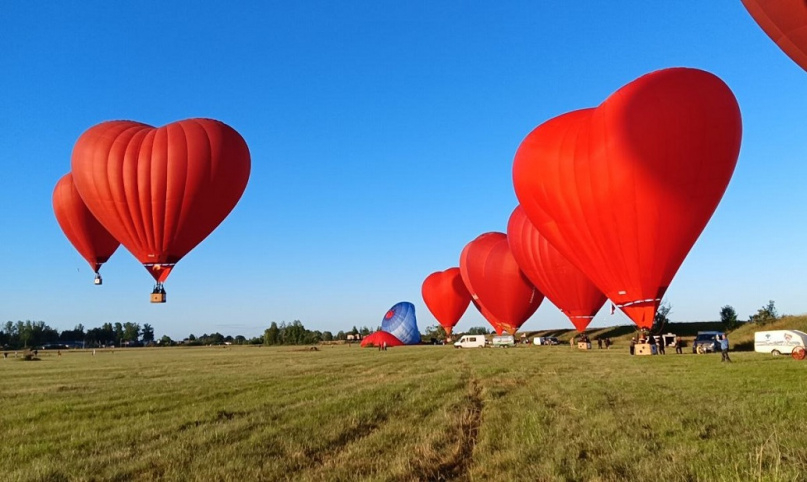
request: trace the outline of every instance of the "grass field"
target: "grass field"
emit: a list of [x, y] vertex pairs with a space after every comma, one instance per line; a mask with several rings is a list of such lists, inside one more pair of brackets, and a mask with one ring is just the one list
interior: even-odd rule
[[0, 474], [7, 480], [487, 480], [802, 480], [807, 476], [807, 362], [752, 353], [732, 353], [733, 364], [721, 364], [719, 355], [674, 355], [630, 358], [624, 343], [606, 351], [579, 352], [566, 346], [457, 350], [447, 346], [396, 347], [385, 352], [342, 346], [322, 346], [317, 352], [299, 348], [152, 348], [91, 352], [40, 353], [42, 361], [0, 360]]

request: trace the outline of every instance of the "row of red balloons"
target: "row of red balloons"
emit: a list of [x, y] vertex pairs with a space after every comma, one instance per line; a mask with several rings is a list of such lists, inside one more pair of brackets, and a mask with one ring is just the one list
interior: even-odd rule
[[449, 334], [471, 301], [498, 332], [514, 333], [538, 308], [544, 295], [566, 314], [577, 329], [583, 331], [608, 298], [641, 328], [651, 328], [656, 310], [678, 268], [712, 216], [733, 174], [740, 148], [741, 120], [738, 102], [724, 82], [712, 74], [698, 69], [674, 68], [650, 73], [622, 87], [597, 107], [570, 112], [548, 120], [531, 132], [518, 147], [513, 164], [513, 185], [520, 204], [510, 216], [506, 233], [484, 233], [463, 248], [458, 267], [428, 275], [422, 286], [423, 300]]
[[251, 168], [250, 154], [246, 142], [236, 131], [224, 123], [209, 119], [188, 119], [157, 128], [131, 121], [110, 121], [91, 127], [79, 137], [72, 152], [71, 171], [59, 180], [53, 192], [53, 209], [58, 222], [67, 237], [96, 273], [96, 284], [101, 284], [99, 269], [122, 243], [156, 280], [155, 293], [165, 294], [162, 286], [176, 264], [215, 229], [234, 208], [246, 188]]

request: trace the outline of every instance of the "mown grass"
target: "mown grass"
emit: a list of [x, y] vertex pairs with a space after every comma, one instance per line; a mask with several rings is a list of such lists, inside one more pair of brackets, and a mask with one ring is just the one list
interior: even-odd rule
[[88, 352], [41, 353], [40, 362], [0, 361], [0, 470], [5, 480], [555, 480], [803, 480], [807, 470], [807, 387], [804, 383], [807, 363], [751, 353], [732, 353], [733, 364], [721, 364], [719, 355], [674, 355], [631, 358], [619, 344], [614, 349], [581, 352], [565, 346], [459, 350], [446, 346], [396, 347], [385, 352], [341, 346], [322, 347], [317, 351], [289, 348], [176, 348], [119, 350], [92, 355]]

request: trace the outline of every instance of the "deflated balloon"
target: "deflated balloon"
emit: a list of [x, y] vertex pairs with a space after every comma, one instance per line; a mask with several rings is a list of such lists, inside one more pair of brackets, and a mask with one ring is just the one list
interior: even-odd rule
[[428, 308], [450, 337], [453, 328], [465, 312], [471, 300], [471, 296], [463, 281], [458, 267], [432, 273], [422, 283], [422, 296]]
[[386, 312], [383, 318], [381, 327], [382, 331], [387, 332], [399, 339], [403, 344], [410, 345], [420, 343], [421, 339], [419, 330], [417, 326], [414, 304], [407, 302], [401, 302], [396, 304]]
[[120, 244], [98, 221], [85, 205], [74, 185], [72, 175], [68, 173], [59, 180], [54, 189], [52, 197], [53, 210], [58, 223], [69, 241], [93, 269], [95, 273], [99, 272], [100, 267], [112, 256]]
[[496, 328], [500, 328], [512, 334], [535, 312], [543, 300], [543, 296], [531, 283], [520, 269], [508, 246], [507, 236], [503, 233], [492, 232], [481, 235], [466, 245], [460, 257], [460, 268], [463, 280], [477, 306], [488, 321]]
[[677, 68], [659, 71], [643, 76], [620, 89], [596, 108], [568, 113], [545, 122], [527, 136], [516, 153], [513, 170], [514, 187], [521, 206], [538, 231], [638, 325], [645, 328], [652, 326], [655, 311], [677, 270], [711, 217], [723, 195], [735, 168], [741, 140], [741, 119], [738, 105], [730, 89], [715, 75], [696, 69]]
[[383, 346], [386, 342], [386, 346], [391, 347], [405, 345], [397, 337], [383, 330], [380, 330], [363, 338], [360, 344], [361, 347], [376, 347]]
[[235, 130], [223, 123], [208, 119], [188, 119], [157, 128], [131, 121], [114, 121], [101, 123], [85, 131], [75, 143], [72, 158], [72, 170], [76, 188], [89, 209], [104, 227], [128, 249], [149, 271], [158, 283], [165, 280], [177, 262], [211, 233], [233, 209], [244, 191], [250, 174], [250, 155], [245, 141]]
[[742, 0], [743, 4], [765, 33], [794, 61], [803, 69], [807, 71], [807, 3], [803, 0]]
[[511, 251], [522, 271], [532, 283], [537, 288], [557, 307], [568, 317], [578, 331], [583, 332], [606, 301], [605, 295], [575, 266], [542, 236], [529, 220], [521, 207], [517, 205], [509, 220], [507, 230], [507, 237]]

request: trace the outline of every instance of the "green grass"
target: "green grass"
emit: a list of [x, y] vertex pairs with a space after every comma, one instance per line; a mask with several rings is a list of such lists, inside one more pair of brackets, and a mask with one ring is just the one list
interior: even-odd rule
[[610, 350], [576, 351], [567, 346], [456, 350], [448, 346], [395, 347], [386, 352], [342, 346], [321, 347], [319, 351], [289, 348], [176, 348], [119, 350], [92, 355], [88, 352], [40, 353], [41, 361], [0, 360], [0, 469], [5, 480], [491, 480], [803, 480], [807, 470], [807, 390], [804, 383], [807, 363], [752, 353], [732, 353], [734, 364], [721, 364], [719, 355], [678, 355], [630, 357], [624, 344]]

